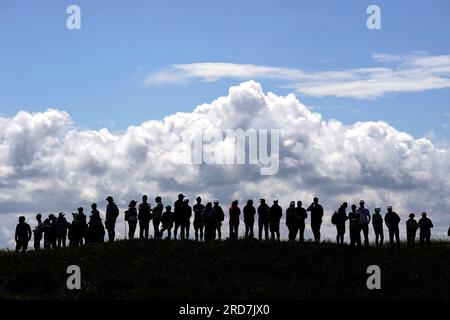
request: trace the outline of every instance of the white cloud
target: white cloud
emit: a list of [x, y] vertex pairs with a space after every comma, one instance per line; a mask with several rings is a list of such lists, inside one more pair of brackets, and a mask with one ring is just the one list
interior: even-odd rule
[[[167, 117], [162, 121], [150, 120], [119, 133], [113, 133], [106, 129], [97, 131], [80, 129], [75, 126], [66, 112], [54, 110], [38, 113], [20, 112], [12, 118], [0, 117], [0, 215], [17, 217], [21, 213], [73, 212], [80, 205], [88, 209], [91, 202], [98, 202], [101, 209], [105, 206], [104, 196], [112, 194], [123, 208], [130, 199], [138, 199], [142, 193], [149, 194], [152, 199], [158, 194], [163, 196], [165, 203], [171, 203], [179, 192], [186, 192], [191, 200], [199, 193], [208, 199], [219, 198], [227, 206], [234, 197], [244, 202], [247, 198], [278, 197], [284, 208], [292, 200], [303, 200], [306, 204], [317, 194], [325, 206], [327, 215], [337, 208], [341, 201], [356, 202], [361, 198], [365, 198], [370, 208], [393, 204], [404, 219], [411, 209], [417, 212], [428, 211], [440, 232], [446, 231], [450, 222], [450, 147], [434, 145], [429, 139], [415, 139], [407, 133], [400, 132], [385, 122], [360, 122], [347, 126], [336, 120], [325, 121], [320, 114], [312, 111], [299, 102], [293, 94], [282, 96], [264, 92], [258, 83], [250, 81], [230, 88], [228, 95], [199, 106], [189, 113], [178, 113]], [[197, 166], [180, 164], [180, 152], [188, 147], [182, 138], [193, 136], [195, 129], [281, 129], [280, 170], [276, 176], [260, 176], [259, 166], [238, 165], [234, 166]], [[2, 219], [0, 228], [14, 228], [13, 219]], [[3, 231], [0, 245], [5, 246], [9, 236]]]
[[327, 96], [346, 97], [361, 99], [377, 98], [389, 93], [411, 92], [450, 88], [450, 55], [432, 56], [422, 52], [417, 52], [407, 56], [383, 54], [376, 54], [372, 57], [379, 63], [387, 64], [387, 66], [313, 72], [290, 68], [284, 68], [247, 64], [212, 62], [185, 64], [176, 64], [164, 70], [152, 74], [145, 79], [144, 84], [149, 85], [185, 82], [194, 79], [199, 79], [206, 82], [211, 82], [226, 78], [242, 80], [259, 79], [273, 79], [281, 81], [280, 86], [294, 89], [298, 92], [308, 96], [321, 97]]

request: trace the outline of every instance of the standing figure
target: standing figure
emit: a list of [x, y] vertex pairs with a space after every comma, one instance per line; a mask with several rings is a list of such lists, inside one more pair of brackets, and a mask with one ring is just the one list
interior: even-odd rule
[[185, 196], [181, 193], [178, 195], [178, 199], [174, 202], [174, 217], [175, 221], [174, 238], [176, 241], [177, 237], [178, 229], [182, 226], [184, 218], [184, 209], [185, 205], [183, 200]]
[[415, 214], [414, 213], [410, 213], [409, 218], [406, 223], [407, 239], [407, 248], [414, 248], [415, 246], [416, 233], [418, 228], [418, 224], [416, 220], [413, 218], [415, 218]]
[[212, 206], [211, 202], [208, 202], [205, 207], [203, 213], [203, 215], [205, 219], [205, 232], [204, 237], [205, 241], [208, 241], [215, 240], [216, 236], [216, 229], [217, 231], [216, 224], [216, 217], [215, 212]]
[[52, 214], [50, 214], [48, 218], [44, 220], [44, 248], [47, 249], [55, 249], [56, 247], [56, 243], [57, 237], [55, 225], [56, 217]]
[[351, 247], [358, 246], [356, 247], [361, 247], [360, 225], [360, 221], [359, 212], [357, 211], [357, 207], [354, 203], [351, 208], [351, 211], [348, 215], [350, 232], [350, 245]]
[[364, 200], [360, 200], [360, 207], [358, 208], [358, 212], [360, 216], [360, 226], [362, 233], [363, 231], [364, 239], [364, 246], [367, 247], [369, 246], [369, 225], [371, 220], [371, 216], [369, 211], [366, 207], [365, 209], [365, 204]]
[[264, 229], [265, 239], [266, 240], [268, 240], [268, 235], [269, 227], [268, 229], [269, 217], [269, 212], [270, 208], [269, 207], [266, 203], [265, 199], [260, 199], [260, 205], [257, 210], [258, 214], [258, 230], [259, 228], [258, 238], [261, 242], [262, 238], [262, 233]]
[[44, 226], [42, 220], [42, 216], [39, 212], [36, 216], [37, 224], [34, 230], [33, 229], [34, 239], [34, 247], [35, 251], [40, 250], [40, 244], [43, 236], [44, 230]]
[[24, 216], [20, 216], [19, 218], [19, 222], [16, 227], [15, 233], [16, 249], [16, 253], [20, 252], [20, 251], [24, 252], [26, 251], [28, 247], [28, 243], [31, 238], [32, 234], [30, 225], [29, 224], [25, 222], [25, 218]]
[[115, 227], [117, 219], [119, 215], [119, 210], [112, 196], [109, 196], [105, 199], [109, 202], [108, 203], [106, 210], [105, 228], [107, 229], [108, 233], [108, 238], [109, 242], [111, 242], [115, 240]]
[[167, 231], [168, 234], [167, 239], [171, 240], [171, 231], [173, 227], [175, 218], [174, 219], [174, 214], [171, 210], [171, 206], [169, 205], [164, 208], [166, 209], [164, 212], [161, 217], [162, 228], [159, 233], [161, 238], [162, 238], [164, 232]]
[[98, 204], [94, 203], [91, 206], [91, 213], [88, 226], [89, 239], [89, 243], [102, 243], [104, 242], [105, 230], [100, 213], [97, 209], [97, 205]]
[[282, 217], [282, 208], [278, 205], [278, 201], [279, 200], [275, 199], [272, 206], [270, 207], [269, 212], [269, 226], [272, 240], [275, 240], [275, 236], [278, 241], [280, 241], [280, 221]]
[[[401, 219], [398, 215], [398, 214], [393, 211], [392, 206], [390, 206], [386, 209], [389, 211], [385, 214], [385, 224], [387, 225], [389, 232], [390, 246], [392, 250], [395, 246], [398, 249], [400, 249], [399, 227], [399, 222], [400, 224]], [[395, 241], [394, 243], [394, 239], [395, 237]]]
[[314, 236], [315, 242], [316, 244], [320, 243], [321, 234], [320, 231], [324, 210], [323, 212], [323, 208], [319, 203], [319, 198], [315, 197], [312, 204], [311, 204], [307, 210], [311, 213], [311, 228]]
[[213, 208], [214, 214], [216, 218], [216, 226], [217, 236], [218, 240], [221, 240], [221, 235], [222, 235], [221, 231], [221, 227], [225, 217], [224, 212], [222, 208], [219, 204], [219, 200], [215, 199], [217, 200], [214, 200], [214, 204]]
[[339, 244], [344, 244], [344, 237], [346, 230], [345, 224], [348, 219], [347, 215], [346, 210], [348, 206], [347, 202], [344, 202], [340, 207], [337, 212], [336, 217], [337, 240], [338, 245]]
[[428, 248], [431, 248], [431, 239], [430, 241], [431, 235], [431, 228], [433, 228], [433, 225], [431, 220], [427, 217], [427, 213], [423, 211], [422, 216], [422, 217], [418, 222], [418, 226], [420, 229], [420, 234], [419, 232], [420, 240], [420, 245], [422, 249], [424, 245], [425, 240]]
[[204, 230], [204, 226], [205, 222], [203, 213], [205, 206], [201, 203], [202, 199], [199, 195], [196, 199], [196, 203], [193, 207], [194, 215], [194, 222], [193, 222], [195, 233], [195, 238], [198, 242], [198, 240], [203, 241]]
[[131, 200], [128, 207], [128, 210], [125, 211], [125, 221], [127, 221], [129, 226], [128, 237], [129, 241], [130, 240], [134, 239], [135, 232], [137, 225], [137, 211], [136, 206], [137, 202], [135, 200]]
[[154, 237], [155, 239], [160, 238], [161, 238], [161, 236], [159, 228], [164, 208], [163, 204], [162, 203], [162, 198], [158, 195], [155, 199], [156, 204], [152, 211], [153, 219]]
[[66, 247], [66, 242], [68, 227], [68, 223], [64, 215], [64, 213], [60, 212], [62, 213], [59, 213], [58, 217], [55, 222], [55, 225], [57, 237], [57, 247]]
[[150, 221], [152, 218], [151, 211], [151, 207], [149, 203], [148, 204], [148, 199], [147, 195], [143, 195], [142, 198], [142, 202], [143, 203], [139, 204], [138, 211], [138, 218], [140, 230], [139, 233], [139, 238], [142, 239], [148, 239], [149, 237], [149, 225]]
[[187, 199], [184, 199], [183, 218], [181, 229], [181, 235], [182, 239], [186, 239], [189, 240], [190, 225], [190, 221], [192, 216], [192, 208], [189, 204], [189, 199], [185, 198]]
[[243, 210], [245, 229], [245, 238], [249, 239], [253, 239], [254, 237], [254, 227], [256, 210], [254, 206], [253, 205], [253, 200], [249, 199], [243, 209]]
[[232, 203], [231, 207], [229, 209], [229, 224], [230, 234], [229, 236], [231, 240], [237, 240], [238, 238], [238, 232], [240, 221], [239, 217], [241, 213], [241, 211], [239, 207], [238, 206], [238, 200], [234, 200]]
[[306, 209], [302, 207], [302, 201], [297, 201], [296, 214], [298, 218], [299, 237], [299, 241], [302, 242], [304, 242], [305, 221], [307, 218], [308, 217]]
[[299, 219], [298, 219], [294, 201], [291, 201], [289, 206], [286, 211], [286, 225], [288, 229], [289, 232], [288, 237], [289, 241], [295, 241], [298, 231], [298, 229]]
[[376, 248], [382, 248], [384, 239], [383, 222], [383, 217], [381, 214], [381, 209], [382, 208], [379, 207], [375, 208], [375, 212], [372, 217], [372, 225], [374, 230], [375, 236], [375, 240]]

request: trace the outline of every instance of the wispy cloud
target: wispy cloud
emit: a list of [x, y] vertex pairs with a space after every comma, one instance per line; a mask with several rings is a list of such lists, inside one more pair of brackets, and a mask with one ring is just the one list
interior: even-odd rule
[[259, 80], [270, 79], [280, 81], [279, 86], [294, 89], [303, 95], [318, 97], [330, 96], [363, 99], [377, 98], [390, 93], [415, 92], [436, 89], [450, 88], [450, 55], [444, 55], [432, 56], [420, 51], [410, 55], [374, 54], [373, 59], [381, 66], [366, 68], [356, 68], [340, 70], [332, 70], [312, 72], [293, 68], [283, 68], [250, 64], [244, 64], [212, 62], [185, 64], [175, 64], [163, 70], [153, 73], [145, 79], [144, 84], [149, 85], [187, 82], [196, 79], [207, 82], [212, 82], [227, 78], [241, 80], [255, 79]]

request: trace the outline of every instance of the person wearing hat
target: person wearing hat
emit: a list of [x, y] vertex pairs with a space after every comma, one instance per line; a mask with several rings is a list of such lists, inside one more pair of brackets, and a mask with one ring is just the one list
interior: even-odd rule
[[365, 247], [369, 247], [369, 225], [371, 221], [371, 217], [370, 212], [365, 206], [365, 201], [361, 200], [359, 204], [360, 205], [357, 211], [358, 211], [360, 218], [360, 228], [363, 234], [364, 238], [364, 245]]
[[420, 229], [419, 235], [420, 239], [420, 245], [422, 249], [424, 245], [425, 240], [428, 248], [431, 248], [431, 239], [430, 241], [431, 235], [431, 228], [433, 228], [433, 224], [431, 220], [427, 217], [427, 213], [423, 211], [421, 219], [419, 219], [418, 224], [418, 226]]
[[298, 222], [299, 224], [298, 218], [296, 214], [295, 202], [291, 201], [289, 206], [286, 211], [286, 226], [288, 227], [289, 233], [288, 235], [289, 241], [295, 241], [298, 231]]
[[394, 213], [392, 206], [390, 206], [386, 209], [389, 211], [385, 214], [385, 224], [387, 225], [389, 232], [390, 245], [391, 249], [395, 248], [400, 249], [399, 225], [401, 219], [395, 211]]
[[168, 233], [167, 239], [171, 240], [171, 231], [173, 227], [174, 221], [174, 215], [172, 211], [171, 210], [171, 206], [169, 205], [164, 208], [166, 209], [161, 218], [162, 228], [160, 231], [160, 237], [162, 238], [164, 232], [167, 231]]
[[225, 217], [224, 212], [222, 208], [219, 204], [219, 200], [215, 199], [217, 200], [214, 200], [213, 212], [215, 217], [216, 223], [216, 228], [217, 236], [218, 240], [221, 240], [221, 234], [222, 236], [221, 230], [222, 222], [223, 222]]
[[324, 212], [323, 208], [319, 203], [319, 198], [315, 197], [312, 204], [311, 204], [307, 210], [311, 213], [311, 227], [314, 237], [315, 243], [320, 243], [321, 234], [320, 231]]
[[134, 239], [134, 237], [137, 225], [137, 211], [136, 206], [137, 202], [135, 200], [131, 200], [128, 206], [128, 210], [125, 211], [125, 221], [127, 221], [129, 226], [128, 235], [128, 239], [130, 240]]
[[194, 222], [193, 222], [195, 233], [195, 240], [198, 241], [198, 240], [203, 241], [205, 220], [203, 213], [205, 206], [201, 203], [202, 201], [201, 197], [199, 195], [196, 199], [196, 203], [193, 207], [194, 215]]
[[68, 227], [68, 223], [65, 217], [64, 213], [60, 212], [62, 213], [59, 213], [58, 217], [55, 222], [55, 226], [57, 237], [57, 247], [66, 247], [66, 242]]
[[245, 238], [249, 239], [253, 239], [254, 237], [254, 227], [256, 210], [254, 206], [253, 205], [253, 200], [249, 199], [243, 209], [244, 220], [245, 228]]
[[415, 214], [414, 213], [410, 213], [409, 218], [406, 222], [407, 242], [407, 248], [414, 248], [415, 244], [416, 234], [418, 228], [418, 224], [416, 220], [413, 218], [415, 218]]
[[31, 229], [29, 224], [25, 222], [25, 218], [24, 216], [20, 216], [19, 218], [19, 222], [16, 227], [15, 233], [16, 249], [16, 253], [20, 252], [20, 251], [24, 252], [26, 251], [28, 247], [28, 243], [31, 238], [32, 234]]
[[33, 231], [34, 237], [34, 247], [35, 251], [40, 250], [40, 246], [44, 231], [44, 226], [42, 220], [42, 216], [39, 212], [36, 216], [37, 225], [36, 226]]
[[112, 196], [108, 196], [106, 199], [108, 203], [106, 208], [105, 227], [107, 229], [108, 237], [108, 241], [111, 242], [115, 240], [115, 227], [117, 219], [119, 215], [119, 210]]
[[305, 221], [307, 218], [308, 217], [306, 209], [302, 207], [302, 201], [297, 201], [297, 207], [295, 208], [296, 214], [298, 221], [298, 226], [299, 240], [300, 242], [304, 242]]
[[268, 237], [269, 229], [269, 224], [268, 220], [270, 207], [266, 203], [265, 199], [260, 199], [260, 205], [259, 205], [257, 210], [258, 214], [258, 227], [259, 231], [258, 234], [258, 238], [261, 242], [262, 238], [262, 233], [264, 229], [265, 236], [265, 240], [268, 240], [269, 236]]
[[[179, 227], [181, 229], [182, 224], [183, 224], [185, 208], [185, 204], [183, 200], [185, 197], [181, 192], [178, 196], [178, 198], [174, 203], [174, 207], [173, 205], [174, 211], [173, 210], [175, 222], [174, 236], [175, 241], [177, 238], [178, 231]], [[181, 236], [181, 231], [180, 233], [180, 238]]]
[[278, 203], [278, 199], [275, 199], [272, 206], [270, 207], [269, 212], [269, 227], [271, 235], [271, 239], [275, 241], [275, 236], [278, 241], [280, 241], [280, 221], [282, 217], [282, 209], [279, 205]]
[[160, 233], [159, 226], [160, 228], [161, 219], [164, 209], [164, 207], [162, 203], [162, 199], [160, 196], [156, 196], [158, 197], [155, 197], [155, 206], [152, 211], [153, 218], [154, 238], [156, 239], [160, 238]]
[[238, 238], [238, 232], [240, 221], [239, 217], [241, 213], [241, 211], [238, 205], [238, 200], [234, 200], [232, 203], [231, 207], [229, 209], [229, 223], [230, 233], [229, 238], [232, 240], [237, 240]]
[[138, 210], [138, 218], [140, 230], [139, 233], [139, 238], [142, 239], [148, 239], [149, 237], [149, 225], [150, 221], [152, 218], [151, 211], [151, 207], [149, 203], [148, 204], [148, 199], [147, 195], [143, 195], [142, 197], [142, 201], [139, 205]]
[[375, 240], [376, 248], [382, 248], [384, 239], [383, 222], [383, 217], [381, 214], [381, 209], [382, 208], [379, 207], [375, 208], [375, 212], [372, 217], [372, 225], [374, 230], [375, 236]]

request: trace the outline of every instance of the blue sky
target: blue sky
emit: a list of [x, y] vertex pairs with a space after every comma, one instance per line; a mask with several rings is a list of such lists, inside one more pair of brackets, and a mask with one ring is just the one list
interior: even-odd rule
[[[0, 114], [11, 116], [20, 110], [39, 111], [54, 108], [68, 111], [76, 124], [82, 127], [96, 129], [106, 126], [117, 131], [149, 119], [158, 119], [178, 111], [190, 111], [197, 105], [226, 94], [229, 87], [246, 79], [226, 77], [210, 82], [195, 78], [179, 83], [144, 84], [146, 78], [175, 64], [186, 64], [209, 62], [244, 64], [301, 70], [307, 72], [318, 72], [389, 66], [391, 62], [381, 63], [372, 57], [377, 53], [406, 56], [422, 51], [434, 56], [450, 54], [448, 35], [450, 28], [450, 2], [445, 0], [423, 1], [160, 1], [15, 1], [0, 0]], [[445, 123], [450, 123], [450, 88], [422, 90], [415, 92], [388, 92], [376, 98], [365, 98], [326, 96], [309, 96], [285, 87], [286, 82], [275, 79], [258, 79], [266, 90], [281, 94], [294, 92], [305, 105], [312, 106], [327, 119], [335, 118], [347, 123], [371, 120], [384, 120], [400, 130], [406, 131], [418, 137], [433, 131], [439, 138], [450, 139], [450, 130]], [[80, 5], [82, 15], [82, 29], [69, 31], [66, 27], [66, 7], [71, 4]], [[366, 8], [370, 3], [381, 7], [382, 30], [368, 30], [366, 26]]]

